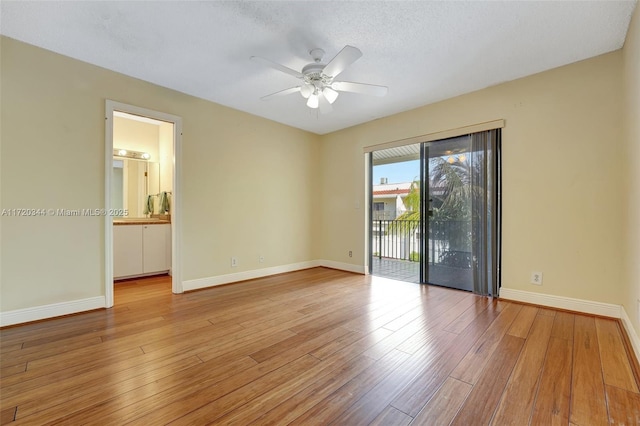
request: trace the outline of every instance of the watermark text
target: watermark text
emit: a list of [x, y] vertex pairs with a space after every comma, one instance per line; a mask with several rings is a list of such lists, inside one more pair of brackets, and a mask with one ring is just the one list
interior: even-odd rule
[[17, 217], [37, 217], [41, 216], [58, 217], [97, 217], [102, 216], [121, 217], [128, 216], [129, 213], [127, 209], [115, 209], [93, 208], [72, 209], [58, 208], [11, 208], [7, 209], [1, 209], [0, 216]]

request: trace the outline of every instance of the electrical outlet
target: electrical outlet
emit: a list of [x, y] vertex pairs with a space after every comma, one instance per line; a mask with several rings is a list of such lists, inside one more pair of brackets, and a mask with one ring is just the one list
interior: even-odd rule
[[349, 257], [352, 257], [352, 251], [349, 251]]
[[265, 256], [261, 255], [259, 257], [259, 261], [260, 263], [264, 263], [265, 258], [263, 257]]
[[538, 285], [542, 285], [543, 281], [543, 273], [541, 272], [531, 272], [531, 276], [530, 280], [531, 284]]
[[237, 267], [238, 265], [238, 259], [235, 257], [231, 257], [231, 267]]

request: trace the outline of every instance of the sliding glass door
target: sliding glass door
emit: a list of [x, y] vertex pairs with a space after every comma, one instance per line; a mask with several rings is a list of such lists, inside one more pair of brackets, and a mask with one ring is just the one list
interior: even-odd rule
[[426, 168], [425, 191], [424, 199], [428, 200], [428, 213], [425, 217], [425, 225], [428, 235], [424, 268], [424, 282], [469, 291], [473, 291], [472, 262], [472, 201], [471, 140], [470, 135], [426, 144], [424, 164]]
[[[372, 176], [383, 181], [372, 183], [371, 262], [373, 274], [401, 280], [432, 284], [488, 295], [496, 295], [499, 286], [500, 232], [500, 129], [441, 140], [371, 152]], [[387, 178], [380, 178], [384, 164], [404, 165], [406, 172], [400, 182], [389, 182]], [[390, 217], [380, 218], [384, 210], [394, 210]], [[407, 176], [412, 174], [416, 175], [410, 182]]]

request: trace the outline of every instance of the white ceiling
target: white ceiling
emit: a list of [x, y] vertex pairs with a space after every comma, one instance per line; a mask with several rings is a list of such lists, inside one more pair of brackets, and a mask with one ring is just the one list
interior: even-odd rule
[[[134, 77], [311, 132], [323, 134], [619, 49], [623, 46], [635, 1], [502, 1], [352, 1], [175, 1], [58, 1], [36, 2], [2, 0], [0, 8], [0, 34]], [[342, 92], [329, 114], [323, 115], [305, 106], [306, 100], [296, 93], [262, 102], [259, 97], [298, 85], [298, 79], [249, 60], [255, 54], [298, 70], [311, 61], [308, 51], [318, 47], [326, 50], [325, 63], [348, 44], [358, 47], [364, 55], [341, 74], [339, 79], [388, 86], [388, 94], [381, 98]]]

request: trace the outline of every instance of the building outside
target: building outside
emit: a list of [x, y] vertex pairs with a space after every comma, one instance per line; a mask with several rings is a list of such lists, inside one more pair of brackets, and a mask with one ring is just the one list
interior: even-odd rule
[[372, 220], [393, 220], [406, 211], [404, 200], [409, 193], [412, 182], [393, 183], [389, 184], [386, 178], [381, 178], [381, 182], [373, 186]]

